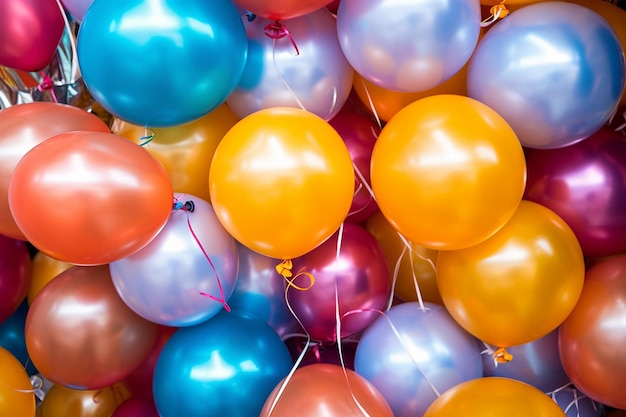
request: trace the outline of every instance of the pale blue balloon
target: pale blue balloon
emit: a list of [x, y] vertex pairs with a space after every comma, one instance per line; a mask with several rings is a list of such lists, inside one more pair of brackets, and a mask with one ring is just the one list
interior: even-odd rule
[[564, 147], [585, 139], [603, 126], [619, 104], [625, 81], [624, 51], [615, 32], [605, 19], [590, 9], [571, 3], [552, 1], [532, 4], [514, 11], [490, 29], [478, 45], [468, 67], [468, 94], [498, 112], [512, 127], [524, 147], [544, 149]]

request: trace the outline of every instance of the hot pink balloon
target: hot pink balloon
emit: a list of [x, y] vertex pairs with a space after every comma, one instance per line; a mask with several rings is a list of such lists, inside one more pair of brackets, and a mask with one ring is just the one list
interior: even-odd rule
[[138, 397], [131, 397], [118, 406], [110, 417], [159, 417], [154, 401], [150, 396], [140, 396]]
[[[364, 329], [377, 318], [387, 303], [390, 289], [390, 278], [385, 257], [376, 239], [363, 227], [345, 222], [342, 233], [335, 233], [332, 237], [312, 251], [293, 260], [293, 273], [298, 277], [293, 281], [296, 286], [307, 290], [288, 289], [287, 299], [297, 316], [313, 340], [325, 342], [336, 340], [336, 304], [338, 304], [342, 338], [356, 333]], [[339, 256], [337, 256], [338, 237], [341, 237]], [[315, 282], [311, 286], [311, 276]]]
[[27, 294], [30, 285], [32, 269], [31, 260], [26, 242], [0, 235], [0, 324], [7, 319], [14, 313], [23, 301]]
[[626, 251], [626, 142], [623, 135], [607, 127], [604, 127], [585, 140], [563, 148], [542, 150], [532, 149], [527, 150], [527, 185], [524, 198], [543, 205], [553, 210], [572, 228], [586, 256], [593, 257], [611, 256]]
[[64, 26], [63, 14], [56, 0], [6, 0], [0, 2], [0, 50], [0, 65], [23, 71], [32, 72], [41, 70], [50, 62], [62, 37]]

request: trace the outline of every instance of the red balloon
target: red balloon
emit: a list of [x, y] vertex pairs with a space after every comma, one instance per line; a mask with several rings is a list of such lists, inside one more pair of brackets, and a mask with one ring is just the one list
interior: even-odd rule
[[342, 110], [328, 122], [341, 136], [347, 147], [353, 162], [367, 183], [365, 186], [357, 173], [355, 173], [355, 191], [349, 213], [345, 220], [349, 222], [360, 223], [367, 220], [379, 211], [378, 207], [371, 193], [370, 167], [372, 154], [376, 140], [381, 130], [378, 125], [368, 118], [359, 114]]
[[151, 397], [141, 396], [129, 398], [117, 407], [111, 416], [112, 417], [159, 417], [154, 401]]
[[595, 401], [611, 407], [626, 409], [626, 396], [623, 391], [626, 384], [626, 351], [623, 346], [626, 336], [626, 255], [619, 255], [599, 262], [587, 270], [584, 286], [578, 302], [572, 312], [559, 328], [559, 351], [564, 370], [576, 388]]
[[9, 0], [0, 2], [0, 49], [0, 65], [28, 72], [38, 71], [44, 68], [51, 60], [61, 39], [64, 28], [64, 20], [60, 7], [55, 0]]
[[7, 319], [16, 311], [26, 297], [30, 285], [32, 272], [32, 267], [30, 255], [26, 242], [0, 235], [0, 324]]
[[299, 17], [322, 8], [333, 0], [234, 0], [237, 4], [253, 14], [272, 20], [277, 21]]
[[[376, 239], [363, 227], [345, 222], [341, 236], [339, 256], [337, 258], [337, 246], [341, 230], [315, 249], [303, 256], [293, 260], [293, 272], [296, 277], [293, 283], [302, 289], [288, 288], [287, 299], [296, 315], [312, 339], [323, 342], [336, 341], [336, 294], [338, 299], [342, 338], [356, 333], [364, 329], [380, 315], [376, 312], [383, 311], [388, 301], [390, 289], [390, 278], [385, 256]], [[311, 286], [311, 276], [315, 282]]]
[[524, 198], [538, 203], [555, 211], [573, 230], [582, 248], [584, 254], [589, 257], [598, 257], [614, 255], [626, 251], [626, 142], [623, 135], [607, 127], [603, 128], [585, 140], [564, 148], [545, 150], [532, 149], [527, 150], [527, 184]]
[[126, 139], [110, 133], [90, 132], [68, 132], [50, 138], [36, 146], [23, 157], [15, 168], [9, 186], [9, 206], [16, 222], [28, 240], [38, 249], [53, 258], [76, 265], [98, 265], [107, 264], [131, 255], [149, 243], [165, 225], [172, 209], [173, 193], [168, 174], [159, 162], [144, 149]]

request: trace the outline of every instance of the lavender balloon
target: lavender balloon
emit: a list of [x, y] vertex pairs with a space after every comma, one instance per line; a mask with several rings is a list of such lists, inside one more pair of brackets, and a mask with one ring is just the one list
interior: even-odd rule
[[178, 197], [185, 206], [172, 212], [163, 230], [144, 248], [132, 255], [110, 264], [110, 272], [116, 289], [123, 301], [136, 313], [149, 321], [163, 325], [175, 327], [191, 326], [207, 320], [219, 312], [232, 293], [235, 285], [238, 271], [238, 249], [235, 241], [227, 232], [218, 220], [211, 205], [205, 201], [192, 195], [185, 195]]
[[563, 147], [585, 139], [605, 124], [618, 104], [624, 87], [625, 73], [624, 52], [617, 36], [609, 23], [594, 11], [573, 3], [551, 1], [532, 4], [514, 11], [488, 31], [477, 47], [468, 67], [468, 95], [486, 104], [502, 115], [515, 131], [522, 145], [531, 148], [547, 149]]
[[363, 334], [357, 347], [355, 358], [355, 371], [374, 384], [390, 405], [396, 417], [421, 417], [438, 395], [462, 382], [484, 376], [480, 352], [476, 339], [458, 325], [443, 306], [424, 302], [426, 308], [422, 310], [416, 301], [393, 306], [384, 316], [380, 316]]
[[249, 249], [242, 245], [238, 245], [239, 249], [239, 272], [234, 290], [228, 302], [233, 311], [238, 311], [243, 314], [253, 316], [266, 322], [282, 337], [295, 333], [302, 332], [299, 324], [287, 306], [285, 295], [285, 282], [283, 277], [277, 273], [275, 267], [280, 261], [260, 254]]
[[388, 90], [411, 92], [423, 91], [438, 86], [460, 70], [469, 61], [478, 41], [481, 21], [480, 0], [456, 0], [401, 1], [379, 0], [342, 0], [337, 11], [337, 26], [341, 46], [347, 59], [357, 72], [371, 82]]
[[259, 110], [272, 107], [290, 107], [301, 108], [329, 120], [339, 111], [347, 100], [352, 87], [353, 70], [344, 56], [338, 41], [335, 19], [329, 10], [324, 8], [300, 17], [285, 20], [279, 23], [257, 17], [251, 21], [244, 17], [244, 23], [248, 39], [248, 55], [244, 73], [237, 87], [227, 100], [229, 107], [241, 118]]
[[493, 354], [497, 348], [485, 344], [486, 349], [482, 352], [484, 372], [485, 376], [492, 376], [505, 377], [518, 380], [534, 386], [544, 392], [550, 392], [571, 383], [563, 368], [560, 359], [558, 347], [558, 328], [544, 337], [525, 344], [507, 348], [507, 352], [513, 356], [512, 361], [505, 363], [498, 363], [494, 361]]
[[553, 392], [549, 393], [553, 399], [560, 407], [564, 412], [567, 417], [603, 417], [605, 414], [605, 406], [593, 400], [584, 394], [572, 385], [561, 388]]

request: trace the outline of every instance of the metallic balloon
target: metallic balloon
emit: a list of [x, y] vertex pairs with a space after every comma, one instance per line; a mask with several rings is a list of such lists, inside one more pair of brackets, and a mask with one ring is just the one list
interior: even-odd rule
[[333, 342], [337, 340], [337, 314], [339, 314], [342, 338], [362, 331], [378, 317], [378, 313], [384, 309], [389, 299], [390, 285], [389, 273], [384, 253], [375, 239], [364, 227], [346, 222], [341, 230], [309, 253], [293, 260], [294, 283], [298, 288], [288, 288], [287, 299], [296, 315], [313, 340], [321, 342]]
[[[605, 413], [605, 406], [595, 401], [584, 394], [572, 385], [569, 385], [553, 392], [548, 393], [552, 398], [560, 407], [565, 413], [567, 417], [605, 417]], [[606, 417], [610, 417], [607, 413]]]
[[575, 308], [560, 327], [559, 342], [560, 356], [565, 370], [575, 387], [594, 400], [611, 407], [622, 409], [626, 409], [626, 398], [623, 393], [626, 385], [626, 353], [623, 347], [626, 336], [626, 323], [623, 318], [626, 301], [626, 255], [618, 255], [597, 263], [587, 270], [582, 294]]
[[29, 377], [21, 363], [7, 350], [0, 346], [0, 366], [2, 370], [0, 374], [0, 415], [7, 416], [35, 417], [36, 404], [34, 392]]
[[185, 204], [191, 204], [190, 208], [183, 208], [172, 212], [163, 229], [149, 244], [137, 252], [110, 264], [111, 275], [116, 289], [122, 299], [132, 310], [149, 321], [163, 325], [177, 327], [195, 325], [212, 317], [222, 309], [233, 292], [238, 272], [238, 253], [235, 241], [222, 226], [210, 204], [194, 196], [177, 194], [176, 199]]
[[280, 261], [255, 252], [242, 245], [238, 245], [239, 257], [239, 269], [234, 290], [228, 301], [229, 305], [233, 311], [259, 318], [268, 324], [282, 337], [303, 331], [296, 319], [288, 308], [285, 297], [285, 279], [277, 273], [276, 268]]
[[393, 410], [395, 417], [421, 416], [438, 395], [462, 382], [483, 376], [483, 370], [479, 347], [475, 339], [458, 325], [443, 306], [424, 302], [424, 309], [415, 301], [394, 306], [367, 328], [361, 338], [357, 347], [355, 359], [355, 370], [378, 388]]
[[122, 384], [116, 384], [111, 386], [96, 390], [77, 390], [64, 387], [60, 385], [53, 385], [44, 398], [37, 411], [37, 417], [66, 417], [70, 416], [83, 417], [110, 417], [112, 412], [121, 404], [130, 398], [130, 394]]
[[120, 299], [113, 285], [107, 265], [90, 267], [74, 267], [67, 270], [47, 285], [33, 302], [27, 315], [25, 327], [26, 346], [33, 362], [42, 375], [54, 383], [70, 388], [91, 390], [103, 388], [118, 382], [131, 373], [147, 356], [155, 343], [158, 333], [158, 326], [138, 316]]
[[293, 364], [287, 348], [274, 330], [261, 320], [243, 316], [237, 313], [222, 311], [210, 319], [195, 326], [185, 327], [176, 331], [168, 341], [159, 355], [154, 374], [154, 397], [158, 412], [163, 417], [182, 416], [204, 416], [208, 414], [219, 416], [241, 417], [258, 416], [267, 397], [278, 382], [288, 374]]
[[626, 251], [626, 142], [623, 135], [605, 126], [585, 140], [561, 149], [541, 150], [528, 149], [526, 156], [528, 177], [525, 198], [550, 208], [566, 221], [575, 233], [585, 255], [589, 257], [599, 257], [615, 255]]
[[228, 104], [237, 115], [242, 118], [256, 111], [271, 107], [290, 107], [301, 108], [317, 115], [326, 120], [331, 119], [341, 108], [352, 90], [353, 70], [344, 55], [339, 44], [334, 16], [327, 9], [323, 8], [306, 15], [276, 23], [258, 17], [251, 21], [243, 19], [248, 39], [248, 55], [245, 70], [237, 87], [227, 100]]
[[109, 417], [159, 417], [159, 415], [153, 400], [151, 396], [133, 396], [119, 405]]
[[30, 359], [26, 346], [25, 335], [25, 325], [28, 309], [28, 305], [24, 301], [12, 315], [0, 323], [0, 346], [8, 351], [18, 360], [29, 375], [37, 374], [37, 370]]
[[512, 355], [513, 359], [505, 363], [498, 363], [493, 356], [498, 347], [485, 344], [485, 348], [482, 353], [484, 376], [497, 376], [515, 379], [534, 386], [544, 392], [551, 392], [569, 384], [569, 379], [564, 370], [559, 356], [558, 337], [559, 328], [544, 336], [528, 343], [507, 348], [507, 352]]
[[8, 319], [18, 308], [21, 305], [25, 298], [31, 283], [32, 265], [28, 246], [26, 242], [1, 235], [0, 236], [0, 323]]
[[360, 0], [342, 0], [337, 11], [337, 27], [341, 46], [346, 57], [354, 69], [366, 79], [383, 88], [396, 91], [415, 92], [431, 89], [444, 82], [460, 70], [467, 62], [475, 49], [479, 36], [481, 20], [480, 4], [478, 0], [466, 0], [451, 2], [444, 0], [414, 1]]
[[468, 70], [468, 96], [481, 101], [502, 115], [515, 131], [521, 143], [526, 147], [543, 149], [564, 147], [587, 138], [605, 124], [620, 101], [626, 78], [624, 52], [615, 32], [606, 20], [592, 10], [573, 3], [549, 1], [529, 5], [513, 12], [489, 30], [477, 47]]
[[238, 5], [246, 9], [252, 13], [259, 16], [276, 21], [294, 18], [300, 16], [305, 15], [323, 7], [332, 0], [234, 0]]
[[171, 0], [144, 1], [140, 0], [111, 0], [104, 2], [93, 2], [82, 21], [77, 42], [77, 54], [85, 84], [96, 100], [114, 116], [137, 125], [153, 127], [175, 126], [197, 119], [221, 105], [235, 88], [243, 72], [248, 48], [245, 31], [238, 12], [231, 0], [213, 0], [209, 2], [182, 2]]

